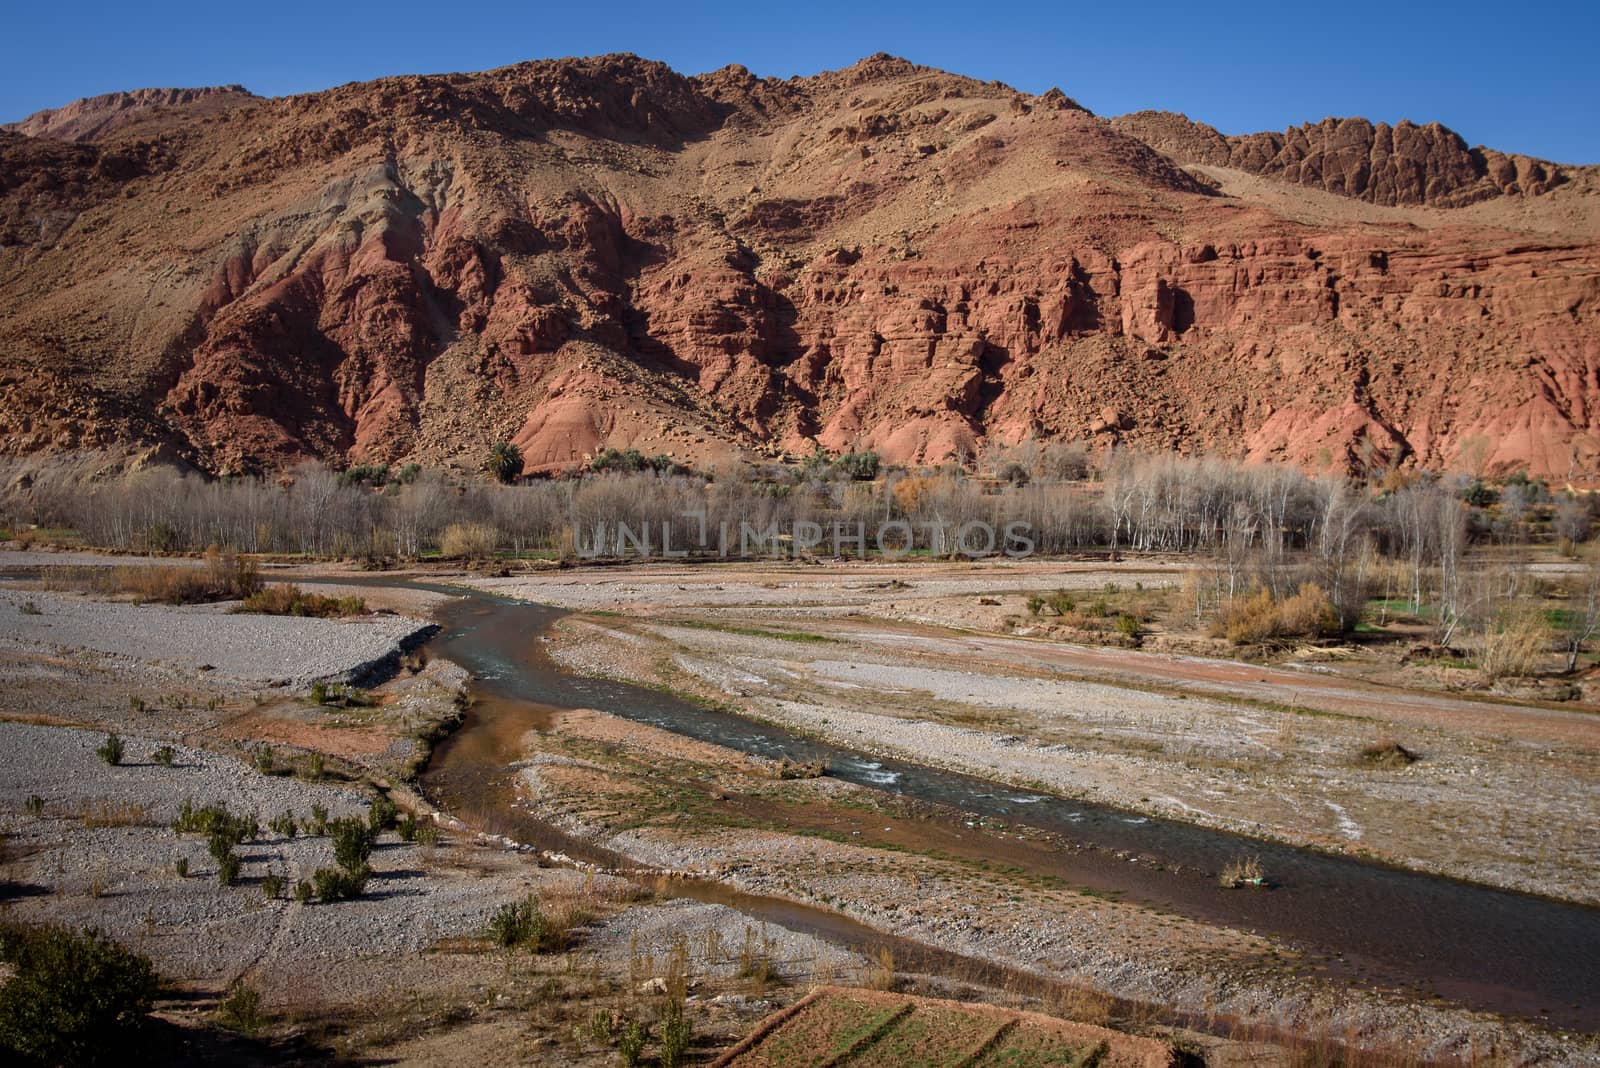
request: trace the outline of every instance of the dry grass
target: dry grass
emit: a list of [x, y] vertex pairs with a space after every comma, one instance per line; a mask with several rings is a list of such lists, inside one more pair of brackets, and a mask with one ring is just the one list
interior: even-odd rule
[[1224, 636], [1233, 644], [1249, 644], [1283, 638], [1331, 637], [1339, 632], [1337, 612], [1325, 591], [1315, 584], [1302, 584], [1296, 593], [1281, 600], [1274, 598], [1270, 590], [1263, 589], [1248, 598], [1235, 602], [1221, 613], [1213, 627], [1213, 636]]
[[1106, 1026], [1111, 1020], [1116, 1006], [1116, 1000], [1109, 994], [1098, 989], [1085, 979], [1068, 986], [1064, 986], [1048, 1000], [1047, 1011], [1052, 1015], [1074, 1021]]
[[1265, 885], [1265, 874], [1258, 857], [1251, 856], [1237, 858], [1229, 862], [1224, 868], [1219, 877], [1219, 885], [1231, 889], [1249, 887], [1259, 888]]
[[1398, 770], [1409, 766], [1420, 758], [1418, 754], [1391, 738], [1384, 738], [1364, 746], [1359, 753], [1359, 760], [1364, 766], [1390, 770]]
[[85, 828], [157, 826], [148, 806], [132, 802], [100, 799], [82, 802], [67, 814], [72, 818], [80, 820]]
[[440, 537], [440, 551], [442, 556], [449, 558], [476, 559], [492, 558], [500, 542], [500, 532], [490, 524], [469, 522], [452, 524], [445, 528]]
[[871, 955], [869, 968], [863, 984], [870, 989], [878, 991], [893, 991], [898, 983], [898, 974], [893, 953], [887, 946], [881, 946]]
[[1507, 677], [1525, 677], [1535, 673], [1540, 659], [1549, 647], [1551, 635], [1542, 613], [1532, 606], [1521, 606], [1504, 614], [1485, 628], [1482, 636], [1478, 661], [1480, 673], [1489, 681]]
[[76, 591], [109, 597], [127, 597], [139, 603], [192, 604], [243, 599], [260, 590], [261, 580], [253, 561], [214, 546], [207, 550], [201, 566], [181, 565], [131, 565], [112, 567], [64, 567], [47, 569], [40, 580], [47, 589]]
[[335, 618], [365, 614], [366, 608], [364, 600], [357, 596], [335, 597], [305, 593], [295, 584], [276, 584], [262, 589], [245, 599], [241, 610], [246, 612], [282, 616]]

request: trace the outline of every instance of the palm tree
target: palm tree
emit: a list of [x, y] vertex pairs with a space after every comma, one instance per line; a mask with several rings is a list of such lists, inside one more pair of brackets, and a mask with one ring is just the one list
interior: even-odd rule
[[520, 449], [514, 444], [501, 439], [493, 445], [484, 464], [485, 471], [500, 482], [506, 484], [514, 483], [521, 475], [524, 467], [524, 458]]

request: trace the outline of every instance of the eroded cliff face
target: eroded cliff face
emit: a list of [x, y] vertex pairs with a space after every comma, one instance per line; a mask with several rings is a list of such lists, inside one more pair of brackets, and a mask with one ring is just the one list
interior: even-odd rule
[[8, 451], [157, 444], [210, 471], [268, 470], [307, 456], [473, 464], [496, 436], [517, 440], [533, 467], [566, 468], [608, 444], [706, 462], [755, 453], [873, 447], [894, 461], [934, 462], [1029, 436], [1200, 450], [1321, 465], [1375, 460], [1445, 466], [1487, 436], [1493, 463], [1564, 476], [1594, 472], [1599, 462], [1600, 262], [1591, 174], [1579, 167], [1504, 183], [1425, 164], [1422, 178], [1343, 179], [1340, 192], [1385, 204], [1474, 199], [1474, 207], [1410, 218], [1389, 210], [1319, 223], [1270, 199], [1219, 193], [1214, 177], [1184, 170], [1198, 156], [1138, 123], [1097, 119], [1057, 90], [1035, 98], [879, 55], [843, 71], [779, 82], [733, 68], [692, 79], [630, 56], [524, 64], [482, 74], [393, 79], [277, 101], [165, 101], [80, 144], [0, 133], [0, 428]]
[[1226, 167], [1383, 205], [1423, 205], [1458, 207], [1501, 196], [1538, 197], [1573, 178], [1575, 169], [1524, 156], [1468, 146], [1459, 135], [1438, 123], [1389, 125], [1360, 118], [1330, 118], [1284, 131], [1225, 136], [1211, 127], [1172, 113], [1146, 111], [1116, 118], [1112, 125], [1181, 162]]

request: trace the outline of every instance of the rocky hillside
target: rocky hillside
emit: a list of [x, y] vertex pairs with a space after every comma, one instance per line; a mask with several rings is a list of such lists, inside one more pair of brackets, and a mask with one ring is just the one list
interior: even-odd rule
[[1394, 127], [1357, 118], [1329, 119], [1276, 133], [1259, 133], [1229, 137], [1181, 115], [1146, 111], [1115, 118], [1112, 125], [1181, 162], [1231, 168], [1377, 204], [1458, 207], [1501, 196], [1538, 197], [1575, 178], [1574, 169], [1520, 155], [1508, 155], [1482, 147], [1469, 149], [1460, 135], [1436, 123], [1419, 126], [1405, 121]]
[[707, 463], [735, 455], [871, 447], [898, 461], [936, 461], [1032, 436], [1284, 459], [1315, 466], [1372, 461], [1448, 466], [1467, 452], [1494, 465], [1592, 477], [1600, 467], [1600, 212], [1594, 172], [1471, 149], [1444, 128], [1331, 121], [1285, 134], [1231, 138], [1170, 114], [1096, 118], [1057, 90], [1037, 97], [882, 56], [812, 78], [758, 79], [738, 66], [691, 78], [629, 55], [528, 63], [479, 74], [395, 78], [269, 101], [235, 90], [122, 93], [31, 118], [0, 140], [0, 447], [12, 452], [152, 446], [213, 472], [269, 469], [308, 456], [473, 464], [495, 436], [517, 440], [534, 466], [560, 469], [609, 444]]

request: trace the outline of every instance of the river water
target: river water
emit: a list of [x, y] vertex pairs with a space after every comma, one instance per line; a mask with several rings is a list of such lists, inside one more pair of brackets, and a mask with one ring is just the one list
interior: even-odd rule
[[[1438, 995], [1471, 1008], [1531, 1018], [1582, 1031], [1600, 1030], [1600, 910], [1141, 815], [1106, 806], [1020, 791], [965, 775], [850, 751], [647, 688], [571, 674], [545, 655], [541, 638], [563, 611], [453, 587], [429, 587], [458, 596], [440, 610], [442, 629], [428, 648], [474, 673], [477, 703], [465, 726], [440, 747], [424, 779], [424, 788], [481, 826], [602, 861], [615, 860], [517, 814], [510, 770], [523, 732], [547, 726], [553, 709], [591, 708], [761, 757], [825, 761], [831, 776], [926, 803], [927, 820], [977, 836], [997, 824], [1030, 827], [1060, 843], [1059, 848], [1036, 848], [1024, 866], [1078, 885], [1215, 924], [1273, 936], [1323, 962], [1327, 970], [1376, 985]], [[869, 933], [846, 918], [711, 887], [684, 886], [686, 895], [723, 901], [795, 928], [860, 943]], [[1269, 877], [1269, 890], [1227, 890], [1218, 885], [1217, 874], [1229, 859], [1257, 855]], [[1003, 859], [1017, 863], [1012, 847]]]

